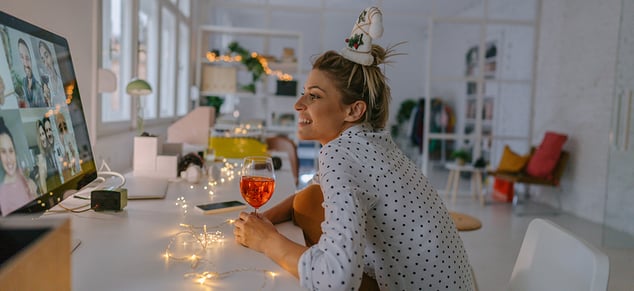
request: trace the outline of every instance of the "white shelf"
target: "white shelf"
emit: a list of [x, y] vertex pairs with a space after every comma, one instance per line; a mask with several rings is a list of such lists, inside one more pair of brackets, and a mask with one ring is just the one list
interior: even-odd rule
[[[235, 27], [213, 26], [200, 26], [198, 32], [197, 51], [198, 61], [196, 65], [196, 85], [201, 89], [202, 66], [213, 65], [237, 68], [237, 87], [242, 86], [241, 82], [248, 82], [245, 65], [237, 62], [210, 62], [205, 56], [206, 52], [215, 49], [225, 50], [226, 42], [234, 38], [238, 41], [255, 39], [264, 47], [260, 48], [245, 47], [245, 49], [260, 49], [259, 54], [270, 55], [269, 49], [272, 44], [277, 44], [277, 40], [290, 43], [289, 47], [294, 48], [296, 60], [302, 60], [302, 32]], [[199, 96], [216, 96], [242, 99], [248, 108], [243, 108], [245, 112], [252, 111], [251, 113], [264, 113], [265, 118], [266, 130], [270, 132], [294, 135], [296, 128], [296, 117], [293, 106], [295, 101], [294, 96], [279, 96], [270, 93], [269, 87], [276, 83], [271, 78], [277, 77], [264, 75], [256, 93], [238, 91], [234, 92], [199, 91]], [[296, 61], [283, 60], [283, 56], [274, 56], [274, 60], [269, 60], [268, 65], [270, 69], [292, 75], [294, 79], [298, 80], [298, 75], [302, 73], [300, 62]], [[294, 121], [287, 121], [290, 125], [275, 125], [274, 117], [291, 114], [295, 115]], [[241, 113], [240, 102], [234, 104]], [[252, 114], [244, 113], [245, 118]]]

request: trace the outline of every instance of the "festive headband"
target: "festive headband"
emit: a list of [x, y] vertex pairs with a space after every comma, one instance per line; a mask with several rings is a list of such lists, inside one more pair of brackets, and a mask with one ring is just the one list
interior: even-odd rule
[[367, 66], [373, 64], [374, 58], [371, 53], [372, 40], [381, 37], [383, 33], [382, 12], [376, 7], [368, 7], [361, 12], [354, 24], [350, 37], [345, 39], [346, 45], [341, 53], [345, 58], [359, 64]]

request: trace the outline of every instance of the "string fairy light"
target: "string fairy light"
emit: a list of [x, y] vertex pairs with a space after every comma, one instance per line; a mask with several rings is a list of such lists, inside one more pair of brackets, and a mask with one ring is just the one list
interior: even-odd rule
[[[179, 226], [185, 229], [176, 233], [170, 240], [165, 250], [164, 254], [165, 260], [187, 261], [191, 261], [192, 268], [196, 268], [203, 257], [203, 254], [211, 244], [220, 243], [224, 241], [224, 236], [220, 228], [228, 224], [232, 224], [235, 220], [227, 220], [222, 223], [210, 228], [205, 225], [201, 227], [197, 227], [187, 224], [180, 224]], [[182, 237], [192, 239], [200, 247], [193, 254], [177, 255], [172, 250], [179, 240]], [[187, 240], [182, 243], [187, 245]], [[209, 232], [210, 229], [214, 231]], [[201, 230], [202, 228], [202, 232], [198, 232]]]
[[193, 279], [197, 283], [201, 285], [206, 285], [212, 281], [225, 278], [233, 274], [239, 273], [250, 272], [262, 273], [264, 276], [264, 280], [260, 288], [261, 291], [266, 287], [269, 280], [273, 282], [278, 273], [276, 273], [265, 269], [251, 268], [242, 268], [238, 269], [234, 269], [229, 271], [219, 273], [217, 272], [211, 272], [207, 271], [198, 273], [188, 273], [183, 276], [187, 279]]
[[[268, 60], [264, 57], [252, 51], [251, 56], [256, 58], [262, 67], [265, 74], [270, 75], [275, 75], [279, 80], [286, 81], [293, 81], [293, 76], [287, 73], [285, 73], [279, 70], [273, 70], [269, 67]], [[217, 62], [226, 62], [224, 63], [241, 62], [242, 60], [242, 55], [219, 55], [212, 51], [206, 52], [206, 58], [210, 63]]]
[[[227, 225], [231, 225], [236, 221], [233, 219], [228, 219], [217, 225], [210, 227], [206, 225], [200, 226], [195, 226], [187, 224], [178, 224], [183, 229], [172, 236], [164, 252], [164, 257], [166, 262], [170, 260], [185, 262], [191, 262], [189, 266], [193, 269], [198, 268], [200, 262], [204, 261], [204, 254], [211, 245], [216, 245], [224, 242], [224, 235], [220, 229]], [[261, 291], [268, 285], [269, 281], [273, 282], [278, 274], [270, 270], [255, 268], [240, 268], [222, 272], [209, 271], [185, 273], [184, 279], [193, 279], [195, 283], [202, 285], [207, 285], [214, 281], [220, 280], [237, 273], [241, 273], [252, 272], [264, 274], [264, 280], [260, 288]], [[173, 249], [179, 242], [179, 238], [184, 237], [191, 239], [198, 248], [197, 251], [188, 254], [176, 255]], [[187, 245], [187, 241], [182, 241], [183, 245]]]

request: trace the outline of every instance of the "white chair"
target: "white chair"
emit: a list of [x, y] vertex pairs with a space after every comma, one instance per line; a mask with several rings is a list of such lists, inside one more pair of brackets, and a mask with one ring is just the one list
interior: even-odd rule
[[609, 270], [609, 258], [598, 249], [559, 226], [548, 220], [537, 218], [530, 222], [524, 238], [511, 276], [509, 290], [535, 291], [554, 290], [562, 291], [569, 290], [580, 291], [584, 290], [595, 291], [607, 289]]

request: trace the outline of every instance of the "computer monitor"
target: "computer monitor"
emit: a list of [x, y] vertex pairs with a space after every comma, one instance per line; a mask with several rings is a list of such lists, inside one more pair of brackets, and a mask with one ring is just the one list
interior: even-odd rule
[[70, 190], [77, 190], [94, 180], [97, 176], [96, 166], [93, 156], [76, 77], [67, 40], [63, 37], [0, 11], [0, 216], [6, 216], [13, 213], [30, 213], [41, 212], [62, 201]]

